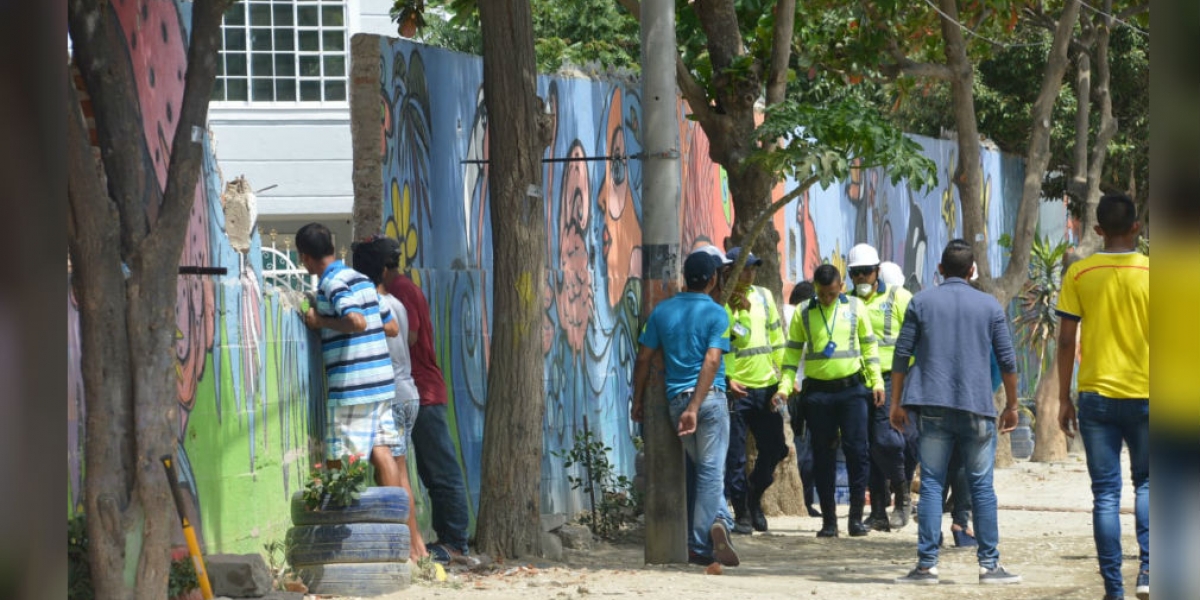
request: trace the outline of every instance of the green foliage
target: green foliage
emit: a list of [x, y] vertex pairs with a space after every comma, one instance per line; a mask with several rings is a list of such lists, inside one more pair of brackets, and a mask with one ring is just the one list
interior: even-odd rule
[[358, 499], [362, 491], [368, 487], [369, 469], [369, 462], [355, 455], [347, 455], [341, 461], [339, 466], [332, 467], [327, 463], [318, 463], [311, 468], [310, 478], [306, 484], [303, 496], [307, 511], [321, 510], [323, 505], [334, 506], [345, 506]]
[[781, 142], [778, 148], [759, 150], [752, 158], [780, 177], [789, 176], [798, 181], [814, 179], [824, 187], [849, 177], [852, 168], [883, 167], [894, 185], [906, 180], [910, 189], [927, 190], [937, 186], [936, 164], [921, 154], [923, 148], [893, 125], [874, 108], [850, 97], [834, 104], [821, 107], [795, 102], [790, 100], [768, 108], [765, 119], [756, 132], [760, 140], [767, 143], [777, 140]]
[[189, 556], [171, 562], [168, 581], [168, 598], [174, 598], [186, 594], [199, 587], [199, 582], [197, 574], [192, 558]]
[[1150, 256], [1150, 242], [1147, 237], [1141, 236], [1138, 240], [1138, 251], [1146, 256]]
[[1057, 338], [1058, 317], [1055, 313], [1058, 293], [1061, 288], [1061, 264], [1068, 248], [1066, 240], [1053, 245], [1048, 238], [1038, 238], [1033, 242], [1029, 266], [1029, 280], [1017, 298], [1021, 309], [1013, 321], [1017, 331], [1017, 341], [1020, 346], [1034, 350], [1039, 357], [1039, 365], [1043, 371], [1048, 367], [1051, 354], [1047, 351]]
[[554, 451], [553, 455], [564, 460], [563, 467], [569, 469], [577, 465], [583, 469], [584, 477], [568, 474], [568, 480], [574, 490], [585, 490], [592, 504], [590, 518], [584, 522], [594, 534], [603, 538], [611, 537], [628, 524], [635, 523], [641, 511], [641, 499], [634, 489], [632, 480], [624, 475], [618, 475], [608, 459], [608, 453], [612, 450], [588, 430], [575, 435], [573, 448], [569, 451]]
[[290, 548], [286, 541], [276, 540], [263, 545], [268, 566], [272, 574], [273, 586], [276, 590], [285, 590], [284, 583], [290, 579], [297, 579], [294, 571], [288, 563], [286, 558]]
[[88, 538], [86, 530], [86, 519], [81, 513], [68, 520], [68, 543], [67, 552], [68, 574], [67, 596], [68, 600], [92, 600], [94, 596], [88, 558]]

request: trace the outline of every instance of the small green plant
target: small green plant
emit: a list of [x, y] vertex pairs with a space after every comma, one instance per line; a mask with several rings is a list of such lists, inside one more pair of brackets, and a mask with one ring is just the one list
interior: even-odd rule
[[318, 463], [313, 466], [309, 480], [306, 484], [303, 496], [307, 510], [314, 511], [327, 506], [334, 507], [346, 506], [358, 499], [362, 491], [368, 487], [369, 475], [369, 462], [355, 455], [347, 455], [340, 461], [340, 465], [332, 466], [328, 463]]
[[169, 573], [168, 586], [168, 598], [175, 598], [186, 594], [199, 587], [199, 583], [196, 571], [191, 557], [187, 556], [178, 560], [172, 561]]
[[68, 585], [67, 596], [68, 600], [93, 600], [94, 596], [88, 559], [88, 540], [85, 517], [81, 513], [68, 520], [68, 546], [67, 550], [68, 566]]
[[569, 451], [559, 451], [552, 454], [564, 460], [563, 467], [569, 469], [578, 464], [587, 476], [579, 477], [569, 474], [568, 479], [573, 489], [586, 491], [591, 504], [591, 512], [582, 521], [596, 536], [611, 537], [627, 524], [636, 522], [641, 510], [640, 496], [634, 490], [632, 480], [626, 476], [617, 474], [613, 466], [608, 459], [608, 454], [612, 449], [596, 438], [589, 430], [585, 429], [581, 434], [577, 433], [574, 440], [574, 447]]
[[1053, 345], [1056, 340], [1058, 320], [1055, 309], [1061, 284], [1061, 265], [1068, 246], [1065, 240], [1054, 245], [1047, 237], [1034, 240], [1031, 252], [1029, 270], [1029, 280], [1018, 297], [1020, 311], [1014, 320], [1017, 331], [1017, 340], [1020, 345], [1033, 351], [1038, 358], [1039, 371], [1043, 371], [1050, 366]]
[[298, 579], [287, 561], [288, 545], [285, 541], [277, 540], [264, 545], [268, 566], [272, 574], [273, 587], [278, 590], [286, 590], [285, 582]]

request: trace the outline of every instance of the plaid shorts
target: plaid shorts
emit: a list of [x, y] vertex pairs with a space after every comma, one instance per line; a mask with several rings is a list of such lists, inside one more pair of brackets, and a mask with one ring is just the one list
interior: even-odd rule
[[395, 457], [407, 455], [413, 429], [418, 414], [420, 401], [417, 397], [410, 399], [393, 399], [392, 404], [393, 418], [400, 433], [399, 438], [399, 443], [391, 446], [391, 453]]
[[403, 432], [397, 427], [392, 408], [392, 400], [387, 401], [344, 406], [329, 407], [327, 411], [326, 458], [332, 460], [336, 460], [350, 454], [355, 454], [368, 459], [374, 446], [394, 446], [404, 439]]

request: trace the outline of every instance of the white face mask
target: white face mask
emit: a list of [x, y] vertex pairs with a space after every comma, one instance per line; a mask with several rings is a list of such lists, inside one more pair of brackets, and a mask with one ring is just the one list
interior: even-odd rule
[[875, 285], [867, 283], [860, 283], [855, 286], [855, 290], [857, 295], [861, 297], [865, 297], [870, 295], [875, 290]]

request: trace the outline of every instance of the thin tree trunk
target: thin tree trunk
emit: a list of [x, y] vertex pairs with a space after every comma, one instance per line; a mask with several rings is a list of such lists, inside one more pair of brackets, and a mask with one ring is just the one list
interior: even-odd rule
[[501, 558], [533, 557], [540, 554], [540, 485], [544, 404], [543, 364], [539, 334], [546, 239], [540, 158], [548, 142], [548, 128], [539, 117], [542, 102], [536, 95], [536, 78], [531, 9], [528, 0], [481, 0], [479, 6], [483, 44], [484, 95], [491, 131], [489, 182], [493, 239], [494, 313], [483, 443], [480, 510], [477, 531], [477, 546], [485, 553]]
[[[994, 468], [1005, 468], [1013, 466], [1015, 462], [1012, 452], [1011, 439], [1011, 433], [1000, 434], [997, 428], [997, 438]], [[995, 392], [993, 400], [998, 413], [1003, 410], [1006, 404], [1006, 399], [1003, 385], [1001, 388]]]
[[[771, 193], [775, 183], [773, 177], [758, 166], [743, 164], [739, 175], [727, 171], [730, 193], [734, 206], [735, 219], [730, 238], [730, 247], [743, 245], [750, 235], [757, 218], [765, 212], [771, 210], [772, 201]], [[782, 306], [782, 281], [780, 273], [781, 257], [778, 250], [779, 234], [775, 228], [773, 219], [769, 219], [761, 233], [751, 241], [750, 250], [764, 262], [757, 272], [755, 283], [772, 291], [777, 306]]]
[[1035, 447], [1030, 460], [1034, 462], [1055, 462], [1065, 460], [1067, 456], [1067, 442], [1066, 437], [1059, 427], [1057, 418], [1059, 409], [1059, 377], [1056, 363], [1052, 364], [1041, 373], [1035, 395], [1037, 413], [1034, 428]]
[[[1092, 225], [1096, 224], [1095, 213], [1101, 194], [1100, 185], [1109, 144], [1117, 132], [1117, 123], [1112, 111], [1112, 101], [1110, 91], [1109, 45], [1111, 25], [1110, 19], [1102, 15], [1097, 15], [1095, 50], [1095, 63], [1096, 78], [1093, 101], [1098, 104], [1100, 120], [1099, 127], [1091, 149], [1091, 153], [1086, 172], [1086, 197], [1081, 222], [1083, 227], [1080, 251], [1082, 256], [1087, 256], [1101, 248], [1102, 242]], [[1111, 13], [1113, 3], [1109, 0], [1105, 4], [1105, 13]]]

